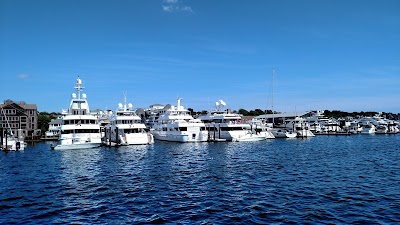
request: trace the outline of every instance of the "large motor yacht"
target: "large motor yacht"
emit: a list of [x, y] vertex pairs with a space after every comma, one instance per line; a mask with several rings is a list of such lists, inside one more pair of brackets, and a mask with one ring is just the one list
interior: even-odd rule
[[124, 104], [120, 103], [118, 104], [118, 108], [110, 118], [109, 120], [110, 122], [106, 127], [106, 131], [105, 138], [110, 141], [118, 144], [125, 145], [150, 144], [154, 143], [154, 139], [152, 133], [146, 132], [146, 128], [144, 123], [142, 123], [141, 119], [132, 109], [132, 105], [130, 102], [127, 106], [126, 101], [126, 93], [124, 96]]
[[56, 146], [52, 146], [52, 149], [58, 150], [69, 149], [78, 149], [95, 148], [101, 146], [101, 140], [100, 127], [98, 123], [98, 118], [90, 113], [89, 105], [86, 98], [87, 98], [86, 94], [80, 92], [84, 89], [81, 80], [78, 75], [74, 89], [78, 92], [72, 94], [72, 98], [68, 110], [63, 110], [61, 119], [62, 119], [61, 129], [61, 133], [59, 138], [59, 142]]
[[152, 130], [155, 139], [160, 140], [166, 141], [183, 142], [202, 142], [208, 140], [208, 133], [206, 129], [205, 124], [198, 119], [194, 119], [188, 110], [181, 106], [181, 98], [177, 98], [177, 106], [171, 106], [167, 109], [157, 119], [153, 125]]
[[227, 141], [255, 141], [264, 140], [268, 138], [274, 138], [272, 134], [267, 130], [260, 130], [263, 127], [243, 122], [240, 114], [228, 112], [225, 108], [226, 104], [223, 100], [220, 100], [215, 103], [216, 109], [212, 110], [205, 115], [198, 116], [198, 118], [205, 123], [210, 136], [210, 140], [219, 140], [223, 139]]

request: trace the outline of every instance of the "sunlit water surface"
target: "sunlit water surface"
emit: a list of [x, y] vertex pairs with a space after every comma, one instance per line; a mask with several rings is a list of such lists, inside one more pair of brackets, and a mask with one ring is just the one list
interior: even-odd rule
[[50, 150], [50, 143], [39, 143], [28, 146], [24, 152], [0, 152], [0, 223], [28, 223], [131, 224], [164, 223], [209, 224], [243, 224], [300, 223], [343, 224], [355, 223], [366, 224], [389, 224], [400, 223], [400, 135], [355, 135], [346, 137], [320, 136], [308, 139], [279, 139], [260, 142], [236, 143], [179, 143], [157, 142], [153, 145], [112, 148], [102, 147], [97, 149], [60, 151]]

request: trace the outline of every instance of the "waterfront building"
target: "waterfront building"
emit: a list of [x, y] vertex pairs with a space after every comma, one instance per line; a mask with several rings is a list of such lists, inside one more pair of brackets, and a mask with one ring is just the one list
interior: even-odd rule
[[16, 102], [9, 100], [5, 100], [3, 104], [0, 104], [1, 111], [0, 118], [0, 126], [6, 130], [11, 130], [14, 135], [18, 133], [26, 137], [33, 137], [40, 136], [40, 132], [37, 125], [38, 119], [38, 113], [36, 104], [28, 104], [24, 101]]

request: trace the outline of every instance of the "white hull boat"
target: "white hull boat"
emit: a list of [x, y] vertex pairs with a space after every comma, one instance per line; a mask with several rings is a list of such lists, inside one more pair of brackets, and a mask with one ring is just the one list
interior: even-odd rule
[[163, 141], [182, 142], [204, 142], [208, 141], [208, 132], [204, 123], [198, 119], [194, 119], [191, 115], [189, 111], [183, 107], [180, 103], [182, 99], [178, 97], [177, 102], [177, 106], [170, 106], [166, 109], [164, 113], [159, 116], [153, 125], [152, 129], [151, 129], [155, 139]]
[[82, 144], [78, 144], [62, 145], [52, 146], [50, 147], [54, 150], [73, 150], [84, 149], [88, 149], [100, 147], [100, 143], [83, 143]]
[[10, 151], [20, 151], [24, 150], [25, 146], [25, 143], [23, 141], [15, 140], [17, 139], [12, 139], [8, 138], [7, 142], [4, 138], [3, 143], [2, 147], [1, 145], [0, 148], [1, 150]]
[[247, 142], [258, 141], [262, 141], [267, 139], [266, 136], [261, 135], [259, 134], [255, 134], [250, 132], [250, 133], [244, 135], [240, 135], [239, 137], [231, 139], [233, 140], [231, 141], [242, 142]]
[[101, 137], [100, 126], [98, 122], [98, 118], [95, 116], [90, 114], [89, 105], [86, 99], [86, 94], [82, 94], [82, 98], [80, 93], [83, 89], [82, 82], [78, 77], [76, 84], [74, 88], [79, 92], [77, 96], [74, 92], [72, 95], [72, 99], [68, 110], [62, 112], [60, 132], [59, 143], [57, 146], [51, 146], [51, 148], [56, 150], [79, 149], [85, 149], [99, 147], [101, 144]]
[[133, 108], [132, 104], [126, 104], [126, 92], [124, 98], [124, 104], [120, 103], [118, 104], [118, 108], [110, 118], [109, 121], [110, 121], [105, 130], [105, 137], [108, 141], [114, 143], [118, 145], [135, 145], [150, 144], [154, 143], [154, 139], [151, 133], [146, 131], [146, 127], [144, 123], [142, 123], [141, 118], [131, 109]]
[[209, 140], [212, 141], [220, 140], [233, 141], [257, 141], [264, 140], [268, 138], [274, 138], [272, 134], [268, 130], [261, 126], [257, 126], [247, 123], [243, 123], [241, 115], [234, 113], [229, 112], [223, 108], [227, 105], [223, 100], [220, 100], [215, 103], [216, 109], [209, 112], [205, 115], [202, 115], [197, 118], [206, 123], [206, 127], [209, 132]]
[[271, 132], [275, 137], [276, 138], [295, 138], [297, 137], [297, 133], [283, 129], [278, 129], [274, 128]]
[[154, 135], [155, 139], [163, 141], [182, 142], [182, 143], [187, 142], [206, 142], [207, 140], [207, 132], [201, 132], [197, 135], [193, 133], [188, 133], [174, 132], [176, 133], [170, 132], [161, 132], [163, 131], [154, 133]]

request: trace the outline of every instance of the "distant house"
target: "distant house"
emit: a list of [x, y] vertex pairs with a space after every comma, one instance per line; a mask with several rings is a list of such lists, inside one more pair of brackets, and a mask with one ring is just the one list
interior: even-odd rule
[[13, 134], [17, 134], [17, 130], [22, 129], [22, 134], [26, 137], [32, 137], [40, 135], [40, 133], [37, 133], [38, 127], [37, 123], [38, 121], [38, 113], [36, 104], [28, 104], [22, 101], [18, 102], [14, 102], [11, 100], [5, 100], [3, 104], [0, 104], [0, 126], [5, 129], [11, 128]]

